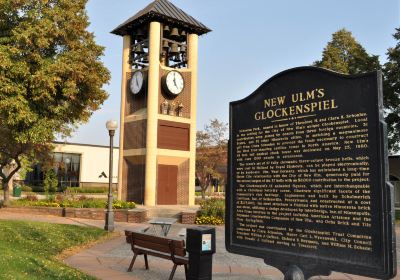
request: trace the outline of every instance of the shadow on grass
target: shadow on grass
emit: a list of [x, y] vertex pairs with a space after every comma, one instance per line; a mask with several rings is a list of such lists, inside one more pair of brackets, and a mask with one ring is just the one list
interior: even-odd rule
[[53, 224], [37, 222], [13, 221], [0, 221], [0, 262], [0, 276], [4, 279], [96, 279], [75, 269], [69, 267], [61, 262], [59, 255], [71, 248], [77, 248], [86, 244], [94, 242], [100, 238], [104, 238], [107, 234], [104, 230], [96, 228], [57, 224]]

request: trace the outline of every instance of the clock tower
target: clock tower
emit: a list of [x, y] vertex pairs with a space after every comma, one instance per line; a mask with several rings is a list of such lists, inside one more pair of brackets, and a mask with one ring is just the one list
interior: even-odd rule
[[210, 32], [207, 27], [177, 7], [167, 0], [156, 0], [112, 31], [112, 33], [123, 37], [121, 108], [120, 153], [118, 180], [118, 198], [149, 206], [160, 205], [194, 205], [195, 185], [196, 118], [197, 82], [198, 47], [198, 36]]

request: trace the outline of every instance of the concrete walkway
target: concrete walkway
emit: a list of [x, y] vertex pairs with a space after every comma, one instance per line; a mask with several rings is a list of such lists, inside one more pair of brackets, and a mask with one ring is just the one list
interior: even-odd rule
[[[136, 261], [132, 272], [126, 272], [132, 257], [132, 253], [129, 246], [125, 241], [123, 234], [124, 229], [137, 230], [149, 226], [148, 224], [116, 223], [116, 231], [120, 231], [121, 235], [105, 242], [82, 251], [66, 259], [65, 263], [99, 279], [146, 280], [168, 279], [169, 274], [172, 268], [172, 263], [169, 261], [149, 256], [149, 262], [150, 270], [145, 270], [143, 257], [139, 256]], [[261, 259], [242, 256], [228, 253], [225, 249], [224, 242], [224, 227], [216, 227], [217, 237], [217, 251], [213, 259], [213, 279], [251, 280], [262, 279], [281, 280], [284, 276], [275, 268], [265, 265]], [[55, 223], [72, 224], [86, 226], [104, 227], [104, 221], [57, 217], [53, 216], [30, 215], [14, 213], [8, 213], [4, 211], [0, 211], [0, 219], [39, 221]], [[342, 280], [351, 280], [372, 279], [363, 277], [340, 273], [333, 273], [328, 277], [314, 277], [313, 280], [319, 279]], [[179, 224], [174, 224], [168, 236], [177, 237], [180, 230], [188, 226]], [[176, 272], [174, 280], [185, 280], [183, 268], [179, 267]], [[398, 251], [400, 247], [400, 227], [397, 228]], [[400, 279], [399, 275], [395, 279]], [[400, 267], [398, 264], [398, 271]]]

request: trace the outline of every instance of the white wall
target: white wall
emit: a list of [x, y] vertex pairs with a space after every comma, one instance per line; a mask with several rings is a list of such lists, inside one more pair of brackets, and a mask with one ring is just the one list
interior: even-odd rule
[[[103, 171], [109, 177], [109, 147], [92, 145], [79, 144], [59, 143], [55, 143], [55, 147], [54, 152], [70, 153], [77, 154], [81, 154], [80, 167], [80, 182], [93, 183], [109, 183], [109, 178], [98, 178]], [[113, 156], [113, 183], [117, 183], [118, 171], [119, 149], [114, 147]]]

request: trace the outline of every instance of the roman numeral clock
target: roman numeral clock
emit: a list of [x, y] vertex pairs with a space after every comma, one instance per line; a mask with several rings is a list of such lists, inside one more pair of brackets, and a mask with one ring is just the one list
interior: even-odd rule
[[177, 7], [167, 0], [156, 0], [112, 31], [112, 33], [123, 37], [121, 105], [120, 153], [118, 179], [118, 195], [120, 199], [150, 206], [157, 205], [194, 205], [195, 183], [196, 116], [198, 47], [198, 36], [211, 31], [207, 27]]

